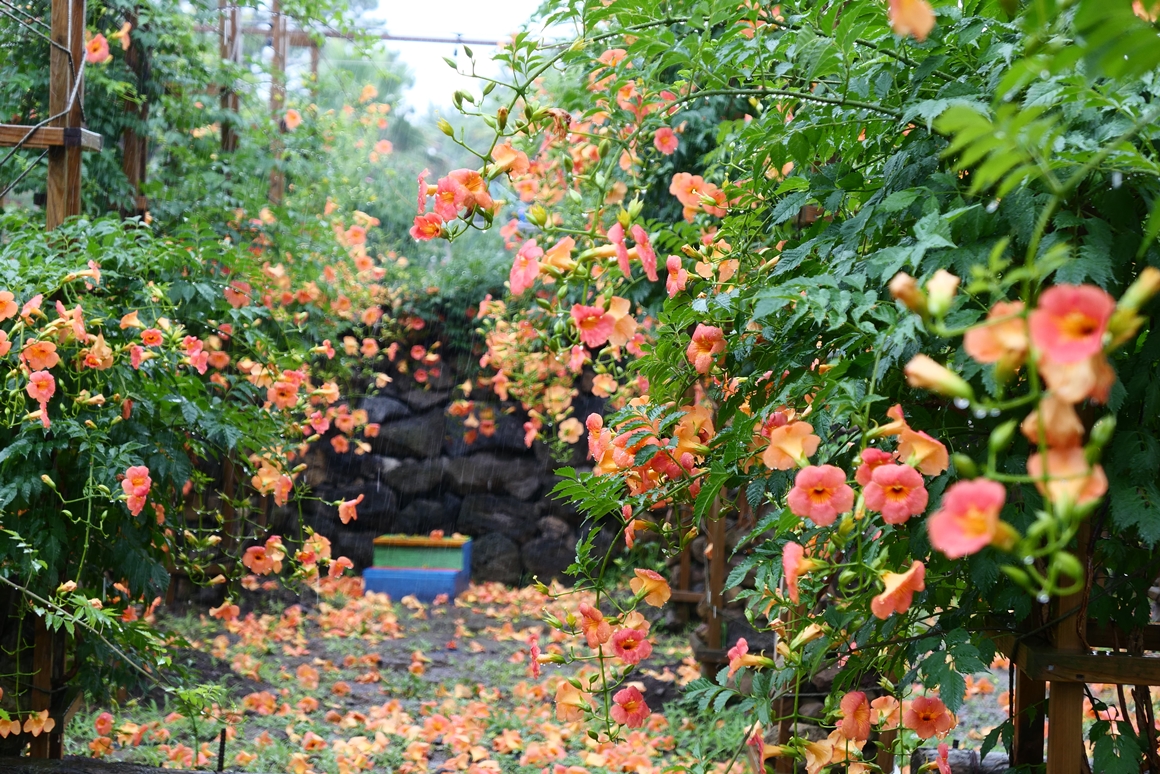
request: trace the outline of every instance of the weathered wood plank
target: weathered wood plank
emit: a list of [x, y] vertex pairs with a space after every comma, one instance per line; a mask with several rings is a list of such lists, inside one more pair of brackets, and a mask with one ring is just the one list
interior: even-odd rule
[[21, 144], [24, 148], [37, 149], [78, 146], [83, 150], [101, 151], [103, 145], [103, 139], [101, 135], [89, 130], [54, 126], [45, 126], [37, 129], [29, 136], [30, 127], [18, 124], [0, 124], [0, 147], [11, 147]]

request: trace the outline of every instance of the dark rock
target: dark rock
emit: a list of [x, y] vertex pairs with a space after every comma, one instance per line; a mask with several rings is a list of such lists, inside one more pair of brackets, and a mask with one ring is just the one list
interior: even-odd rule
[[564, 577], [566, 568], [576, 560], [576, 540], [565, 537], [541, 537], [526, 543], [521, 550], [521, 555], [526, 572], [542, 581]]
[[373, 481], [378, 481], [382, 480], [394, 470], [403, 464], [401, 460], [393, 457], [389, 457], [373, 454], [363, 456], [362, 469], [362, 476]]
[[401, 534], [426, 535], [432, 531], [439, 529], [449, 533], [454, 530], [458, 515], [456, 511], [447, 512], [442, 502], [428, 499], [416, 499], [406, 506], [400, 513], [395, 522], [395, 530]]
[[478, 581], [494, 581], [510, 584], [519, 583], [522, 573], [519, 549], [513, 541], [499, 533], [485, 534], [472, 542], [472, 577]]
[[436, 406], [442, 406], [450, 401], [450, 390], [424, 389], [416, 387], [402, 392], [401, 399], [412, 409], [419, 412], [425, 411]]
[[1010, 766], [1009, 756], [1005, 752], [997, 751], [991, 751], [980, 762], [978, 770], [979, 774], [1003, 774], [1009, 770]]
[[531, 461], [530, 465], [526, 463], [519, 468], [511, 470], [511, 474], [504, 477], [504, 488], [509, 494], [522, 500], [530, 500], [541, 490], [543, 479], [541, 466], [537, 463]]
[[316, 494], [325, 501], [356, 500], [361, 494], [364, 498], [356, 507], [357, 519], [344, 526], [339, 518], [337, 507], [323, 502], [315, 502], [312, 510], [304, 511], [308, 522], [317, 531], [333, 540], [335, 535], [342, 531], [359, 530], [374, 531], [376, 535], [390, 531], [393, 517], [399, 512], [399, 496], [392, 489], [379, 482], [372, 481], [368, 482], [360, 479], [346, 486], [320, 489]]
[[547, 516], [540, 519], [537, 525], [540, 537], [562, 540], [574, 535], [573, 531], [568, 523], [554, 516]]
[[374, 546], [372, 541], [380, 534], [376, 531], [358, 530], [347, 528], [338, 530], [335, 534], [328, 536], [331, 541], [333, 557], [345, 556], [353, 562], [355, 572], [360, 572], [365, 568], [373, 565]]
[[480, 453], [469, 456], [450, 459], [447, 465], [447, 476], [451, 488], [455, 493], [464, 495], [505, 491], [521, 499], [528, 499], [539, 490], [541, 470], [534, 460], [524, 457], [502, 457], [492, 453]]
[[523, 543], [533, 536], [535, 530], [533, 506], [513, 499], [488, 495], [472, 495], [464, 498], [459, 514], [456, 531], [474, 537], [480, 537], [493, 533], [502, 533], [510, 539], [518, 543]]
[[380, 395], [365, 397], [361, 403], [361, 408], [367, 412], [369, 422], [380, 424], [411, 415], [412, 412], [408, 405], [397, 399]]
[[[490, 437], [479, 433], [473, 443], [467, 444], [464, 439], [466, 429], [463, 425], [463, 419], [448, 415], [446, 429], [447, 439], [444, 450], [447, 455], [454, 458], [484, 451], [505, 451], [513, 453], [526, 453], [528, 449], [524, 442], [523, 418], [501, 413], [498, 406], [491, 406], [495, 414], [495, 431]], [[477, 410], [477, 417], [480, 412], [481, 405]]]
[[436, 457], [439, 453], [444, 443], [444, 418], [441, 409], [388, 423], [381, 428], [379, 435], [375, 440], [374, 447], [376, 452], [393, 456]]
[[443, 492], [441, 500], [445, 513], [453, 517], [457, 521], [463, 502], [463, 498], [451, 492]]
[[541, 502], [544, 514], [562, 519], [575, 529], [585, 520], [583, 515], [568, 499], [558, 499], [551, 495], [551, 491], [561, 479], [555, 476], [550, 476], [545, 481], [544, 493]]
[[391, 487], [396, 489], [403, 494], [419, 494], [439, 488], [443, 481], [447, 465], [447, 458], [438, 457], [424, 460], [407, 459], [385, 476], [385, 480]]

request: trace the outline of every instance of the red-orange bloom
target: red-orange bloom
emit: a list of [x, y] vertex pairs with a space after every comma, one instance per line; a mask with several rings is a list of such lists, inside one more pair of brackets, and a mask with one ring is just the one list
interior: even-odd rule
[[33, 339], [26, 344], [21, 354], [21, 358], [33, 372], [50, 369], [56, 366], [60, 361], [56, 345], [48, 341], [42, 341]]
[[356, 499], [345, 501], [339, 504], [338, 509], [339, 517], [343, 524], [347, 524], [351, 521], [358, 519], [356, 508], [358, 504], [362, 502], [365, 496], [364, 494], [360, 494]]
[[577, 327], [580, 340], [586, 345], [593, 348], [601, 347], [607, 342], [615, 327], [615, 319], [601, 307], [574, 304], [571, 311], [571, 316]]
[[925, 590], [925, 568], [922, 562], [916, 560], [905, 573], [884, 572], [882, 578], [885, 588], [882, 594], [875, 596], [871, 602], [871, 611], [878, 619], [885, 620], [893, 613], [902, 613], [908, 610], [913, 600], [913, 593]]
[[855, 741], [868, 741], [871, 728], [871, 709], [866, 693], [859, 691], [853, 691], [846, 694], [840, 701], [840, 710], [842, 717], [837, 728], [843, 738]]
[[904, 711], [902, 721], [904, 726], [914, 731], [920, 739], [927, 739], [935, 736], [942, 737], [956, 725], [955, 717], [940, 699], [932, 697], [919, 697], [908, 703]]
[[612, 634], [610, 626], [599, 609], [595, 608], [587, 603], [582, 602], [579, 607], [580, 617], [580, 627], [586, 638], [588, 646], [594, 649], [609, 640]]
[[671, 590], [667, 581], [658, 573], [652, 570], [639, 568], [634, 570], [635, 577], [630, 581], [630, 587], [634, 594], [642, 598], [645, 603], [655, 607], [662, 607], [670, 598]]
[[900, 36], [911, 35], [921, 42], [925, 40], [935, 25], [935, 17], [932, 7], [924, 0], [889, 0], [889, 17], [894, 33]]
[[609, 712], [612, 720], [629, 728], [638, 728], [644, 725], [644, 721], [650, 715], [650, 710], [638, 688], [630, 686], [617, 692], [614, 696], [614, 704]]
[[960, 558], [977, 552], [992, 542], [999, 530], [999, 514], [1005, 502], [1005, 490], [1002, 484], [982, 478], [957, 482], [947, 489], [940, 509], [928, 519], [927, 528], [932, 546], [952, 559]]
[[618, 631], [611, 637], [611, 647], [615, 654], [627, 664], [637, 664], [651, 654], [652, 647], [644, 631], [626, 628]]
[[784, 548], [782, 558], [783, 572], [789, 597], [793, 603], [798, 604], [800, 600], [799, 581], [800, 576], [806, 574], [817, 566], [816, 561], [805, 557], [805, 549], [800, 545], [790, 541]]
[[724, 352], [726, 348], [724, 337], [724, 332], [720, 327], [698, 324], [686, 352], [687, 358], [697, 372], [701, 374], [707, 373], [720, 353]]
[[663, 155], [671, 155], [676, 152], [679, 146], [679, 141], [674, 131], [668, 127], [661, 127], [654, 135], [654, 145]]
[[517, 254], [509, 274], [510, 289], [513, 296], [520, 295], [534, 284], [539, 275], [540, 269], [539, 259], [545, 252], [538, 246], [535, 239], [526, 241]]
[[[1041, 455], [1037, 453], [1030, 456], [1027, 463], [1028, 474], [1035, 478], [1037, 490], [1052, 502], [1082, 505], [1098, 500], [1107, 492], [1108, 482], [1101, 465], [1088, 463], [1083, 447], [1076, 446], [1071, 448], [1049, 449], [1046, 456], [1047, 462], [1045, 471]], [[1044, 484], [1045, 475], [1048, 480]]]
[[1019, 367], [1025, 358], [1028, 346], [1027, 325], [1021, 314], [1025, 306], [1022, 301], [996, 303], [989, 312], [984, 323], [967, 331], [963, 340], [963, 345], [967, 354], [979, 363], [1000, 363], [1005, 367], [1012, 370]]
[[130, 466], [125, 472], [125, 477], [122, 481], [122, 488], [126, 495], [139, 497], [143, 497], [147, 496], [151, 489], [152, 481], [150, 477], [150, 472], [148, 466]]
[[9, 290], [0, 291], [0, 321], [6, 320], [12, 318], [17, 314], [19, 307], [15, 301], [15, 297]]
[[443, 234], [443, 219], [435, 213], [419, 214], [415, 217], [413, 225], [410, 231], [410, 235], [417, 241], [428, 241], [437, 238]]
[[55, 392], [55, 378], [48, 371], [34, 371], [29, 378], [29, 383], [25, 388], [30, 397], [41, 404], [46, 404], [53, 396]]
[[808, 457], [815, 453], [820, 443], [820, 438], [814, 434], [812, 425], [803, 421], [795, 421], [775, 428], [770, 432], [768, 445], [762, 455], [763, 463], [772, 470], [788, 470], [796, 466], [806, 466]]
[[1040, 296], [1038, 307], [1028, 316], [1031, 340], [1047, 359], [1060, 363], [1075, 363], [1102, 352], [1104, 332], [1115, 307], [1115, 300], [1104, 291], [1094, 286], [1055, 285]]
[[809, 518], [818, 526], [828, 526], [836, 520], [838, 514], [849, 511], [853, 507], [855, 496], [852, 488], [847, 485], [845, 472], [836, 466], [828, 465], [806, 467], [797, 473], [794, 486], [787, 496], [787, 503], [791, 511], [796, 515]]
[[928, 495], [922, 477], [918, 471], [908, 465], [889, 464], [876, 467], [873, 471], [870, 483], [865, 486], [864, 495], [866, 505], [870, 510], [881, 513], [886, 524], [903, 524], [912, 516], [921, 515], [927, 507]]

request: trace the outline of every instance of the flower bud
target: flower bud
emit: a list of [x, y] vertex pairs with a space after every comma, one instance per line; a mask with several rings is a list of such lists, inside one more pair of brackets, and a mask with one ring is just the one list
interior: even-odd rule
[[915, 278], [904, 272], [898, 272], [888, 285], [892, 297], [899, 301], [911, 311], [925, 316], [928, 312], [928, 303], [925, 295], [919, 287]]
[[506, 128], [509, 112], [508, 108], [506, 106], [502, 106], [497, 109], [496, 116], [497, 126], [500, 131], [502, 131]]
[[1030, 578], [1025, 571], [1017, 567], [1010, 565], [1005, 565], [1000, 568], [1002, 572], [1024, 589], [1030, 588]]
[[978, 476], [977, 466], [972, 458], [965, 454], [956, 452], [952, 456], [956, 471], [961, 478], [972, 479]]
[[988, 441], [988, 448], [991, 453], [996, 454], [1006, 449], [1012, 441], [1019, 423], [1013, 419], [1000, 425], [993, 430]]
[[972, 387], [962, 378], [926, 355], [919, 354], [910, 360], [904, 370], [909, 385], [916, 388], [927, 389], [945, 396], [973, 400], [974, 396]]
[[542, 228], [547, 222], [548, 218], [548, 214], [546, 210], [542, 205], [537, 203], [532, 206], [528, 209], [526, 214], [529, 221]]
[[928, 299], [928, 309], [933, 316], [941, 318], [950, 310], [960, 282], [960, 278], [940, 268], [928, 282], [926, 287]]
[[1116, 425], [1116, 421], [1114, 415], [1108, 415], [1101, 418], [1094, 423], [1089, 436], [1090, 444], [1098, 448], [1104, 447], [1111, 439], [1114, 433]]
[[454, 130], [451, 124], [445, 119], [440, 118], [437, 123], [437, 126], [440, 131], [448, 137], [452, 137], [454, 134]]
[[71, 580], [60, 584], [56, 590], [57, 594], [63, 594], [70, 593], [76, 590], [77, 586], [76, 582]]
[[40, 478], [43, 483], [53, 491], [57, 491], [57, 486], [51, 477], [46, 474], [42, 474]]

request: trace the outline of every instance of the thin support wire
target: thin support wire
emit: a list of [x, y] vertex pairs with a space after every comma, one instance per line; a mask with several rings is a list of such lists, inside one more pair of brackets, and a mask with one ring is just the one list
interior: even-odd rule
[[[50, 25], [42, 20], [16, 5], [15, 5], [7, 0], [0, 0], [0, 4], [7, 6], [18, 13], [24, 15], [32, 22], [38, 24], [47, 29], [50, 29]], [[30, 22], [21, 22], [22, 24], [26, 24]]]
[[[45, 34], [33, 28], [32, 25], [7, 11], [0, 9], [0, 13], [8, 17], [19, 25], [28, 29], [33, 34], [47, 41], [50, 45], [64, 52], [72, 54], [67, 48], [61, 45]], [[9, 5], [4, 0], [0, 0], [0, 4]]]
[[9, 192], [15, 188], [27, 174], [45, 158], [49, 149], [45, 149], [42, 153], [25, 168], [10, 184], [0, 191], [0, 200], [7, 196]]

